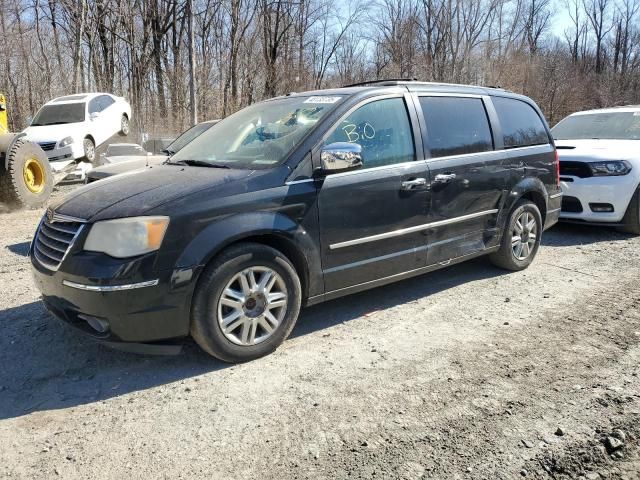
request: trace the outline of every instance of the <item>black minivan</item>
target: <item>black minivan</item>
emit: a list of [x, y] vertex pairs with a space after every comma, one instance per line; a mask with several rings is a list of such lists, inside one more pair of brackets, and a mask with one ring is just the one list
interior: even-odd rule
[[177, 339], [191, 335], [206, 352], [228, 362], [246, 361], [272, 352], [292, 331], [301, 307], [389, 283], [489, 253], [494, 264], [513, 271], [526, 268], [536, 255], [543, 230], [557, 222], [561, 203], [557, 155], [543, 115], [531, 99], [499, 89], [406, 81], [378, 81], [344, 88], [292, 94], [255, 104], [227, 117], [170, 158], [166, 163], [135, 174], [118, 176], [80, 188], [48, 209], [37, 230], [30, 252], [35, 280], [48, 311], [94, 337], [119, 348], [160, 353], [178, 347]]

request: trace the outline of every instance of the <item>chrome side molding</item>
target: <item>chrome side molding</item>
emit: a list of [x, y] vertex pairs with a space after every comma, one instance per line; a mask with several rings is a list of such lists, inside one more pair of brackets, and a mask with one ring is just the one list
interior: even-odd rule
[[440, 227], [493, 214], [498, 213], [498, 208], [486, 211], [478, 212], [458, 217], [429, 223], [383, 233], [337, 243], [331, 244], [329, 248], [332, 250], [371, 242], [400, 236], [417, 232], [423, 230]]

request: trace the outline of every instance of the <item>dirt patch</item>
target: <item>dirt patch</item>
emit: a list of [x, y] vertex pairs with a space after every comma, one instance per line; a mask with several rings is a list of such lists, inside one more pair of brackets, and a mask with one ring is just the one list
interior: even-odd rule
[[[638, 441], [640, 413], [640, 239], [604, 229], [560, 225], [545, 234], [543, 246], [530, 270], [508, 275], [481, 259], [424, 276], [306, 309], [292, 336], [273, 356], [233, 367], [210, 359], [190, 343], [178, 357], [145, 357], [111, 351], [79, 335], [47, 316], [32, 285], [26, 253], [41, 210], [0, 214], [0, 280], [3, 286], [0, 308], [0, 478], [254, 478], [411, 479], [616, 478], [637, 479], [640, 466]], [[624, 434], [623, 445], [606, 443], [618, 429]]]

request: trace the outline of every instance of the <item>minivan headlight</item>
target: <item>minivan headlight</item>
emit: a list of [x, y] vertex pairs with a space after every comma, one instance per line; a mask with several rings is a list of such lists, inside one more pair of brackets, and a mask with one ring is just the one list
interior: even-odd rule
[[59, 146], [61, 148], [69, 145], [73, 143], [74, 143], [74, 139], [70, 136], [68, 137], [66, 137], [60, 141]]
[[94, 223], [84, 244], [84, 250], [103, 253], [118, 258], [125, 258], [135, 256], [154, 251], [159, 249], [169, 223], [169, 218], [164, 216], [133, 217], [102, 221]]
[[628, 174], [632, 168], [628, 162], [624, 160], [618, 160], [616, 161], [610, 161], [592, 162], [589, 164], [592, 170], [593, 176], [619, 176]]

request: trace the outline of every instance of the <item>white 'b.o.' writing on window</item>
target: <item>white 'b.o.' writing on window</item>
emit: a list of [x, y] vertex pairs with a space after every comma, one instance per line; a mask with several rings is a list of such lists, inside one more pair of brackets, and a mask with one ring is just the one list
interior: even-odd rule
[[348, 140], [348, 142], [353, 143], [357, 142], [362, 139], [366, 139], [370, 140], [375, 138], [376, 132], [374, 127], [370, 123], [366, 122], [360, 125], [352, 124], [348, 124], [343, 126], [342, 128]]

